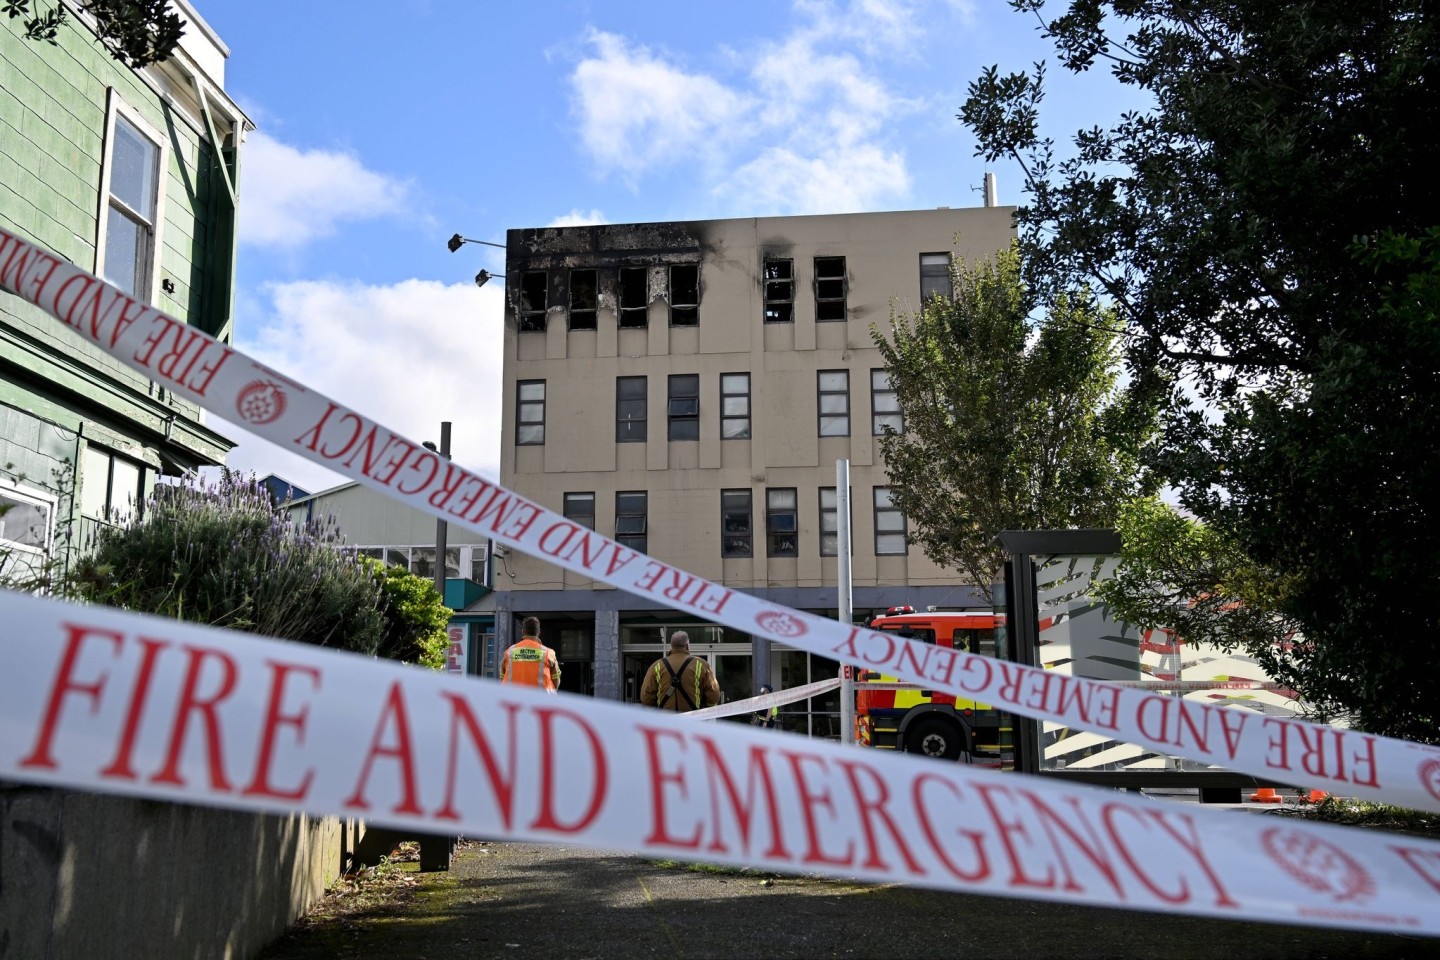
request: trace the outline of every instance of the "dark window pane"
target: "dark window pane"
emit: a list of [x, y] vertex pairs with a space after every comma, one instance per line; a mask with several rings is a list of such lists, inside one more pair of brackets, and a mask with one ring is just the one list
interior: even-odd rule
[[648, 313], [648, 270], [642, 267], [637, 268], [622, 268], [619, 272], [619, 326], [624, 327], [643, 327], [647, 325]]

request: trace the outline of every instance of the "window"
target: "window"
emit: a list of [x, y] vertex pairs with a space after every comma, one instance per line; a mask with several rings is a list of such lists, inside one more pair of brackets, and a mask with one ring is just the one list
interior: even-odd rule
[[594, 492], [574, 493], [566, 492], [563, 498], [563, 514], [565, 518], [579, 525], [591, 529], [595, 529], [595, 496]]
[[699, 432], [699, 376], [695, 374], [671, 375], [668, 382], [668, 439], [673, 441], [680, 440], [698, 440]]
[[819, 436], [848, 436], [850, 432], [848, 380], [848, 371], [842, 370], [818, 371], [818, 408]]
[[0, 487], [0, 565], [6, 573], [23, 580], [25, 572], [37, 572], [51, 545], [51, 522], [54, 511], [54, 501], [25, 493], [8, 485]]
[[874, 504], [875, 555], [903, 555], [907, 553], [906, 540], [906, 522], [903, 514], [894, 505], [890, 488], [886, 487], [876, 487], [873, 492]]
[[647, 377], [618, 377], [616, 392], [616, 443], [643, 442], [647, 439]]
[[847, 295], [846, 262], [844, 256], [814, 257], [814, 272], [816, 311], [816, 322], [843, 321], [847, 319]]
[[518, 445], [539, 445], [545, 442], [545, 380], [540, 380], [518, 381], [517, 428], [516, 441]]
[[85, 448], [82, 461], [81, 486], [81, 511], [84, 516], [116, 524], [140, 512], [144, 490], [145, 467], [92, 445]]
[[548, 305], [548, 271], [538, 271], [524, 271], [521, 276], [518, 328], [520, 332], [543, 332], [546, 328], [546, 316]]
[[920, 254], [920, 269], [921, 301], [925, 302], [936, 296], [953, 299], [953, 289], [950, 273], [950, 255], [944, 253]]
[[626, 267], [619, 270], [619, 327], [646, 327], [648, 320], [648, 270], [643, 267]]
[[597, 271], [593, 269], [575, 269], [570, 271], [569, 302], [569, 330], [596, 330], [597, 288]]
[[721, 439], [749, 439], [751, 435], [750, 426], [750, 375], [746, 373], [721, 374]]
[[[435, 565], [436, 550], [434, 546], [410, 547], [409, 569], [411, 573], [428, 580], [433, 580], [436, 574]], [[447, 546], [445, 578], [450, 579], [460, 577], [460, 548]]]
[[764, 321], [770, 323], [791, 322], [793, 318], [794, 285], [793, 280], [793, 259], [765, 259], [763, 270], [764, 282]]
[[671, 266], [669, 271], [670, 289], [670, 322], [672, 326], [698, 326], [699, 279], [699, 264], [677, 264]]
[[722, 557], [752, 557], [752, 491], [748, 490], [721, 490], [722, 525]]
[[836, 487], [820, 487], [819, 492], [820, 520], [819, 551], [821, 556], [838, 556], [838, 499]]
[[153, 287], [153, 274], [158, 255], [157, 229], [163, 192], [162, 179], [163, 139], [134, 117], [118, 109], [117, 101], [112, 98], [110, 134], [103, 176], [107, 198], [100, 223], [102, 260], [99, 271], [109, 281], [139, 300], [148, 301]]
[[767, 555], [771, 557], [789, 557], [798, 556], [797, 492], [795, 488], [773, 488], [766, 491]]
[[639, 552], [647, 552], [647, 493], [642, 490], [616, 493], [616, 515], [615, 540], [626, 547]]
[[904, 429], [901, 407], [891, 377], [885, 369], [871, 369], [872, 435], [883, 436], [887, 427], [892, 429], [897, 433], [902, 433]]

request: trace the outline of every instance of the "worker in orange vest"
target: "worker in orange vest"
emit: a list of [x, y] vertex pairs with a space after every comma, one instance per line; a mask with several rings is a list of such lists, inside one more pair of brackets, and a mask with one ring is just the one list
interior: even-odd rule
[[713, 670], [703, 658], [691, 656], [688, 634], [684, 631], [675, 631], [670, 638], [670, 653], [665, 657], [657, 659], [647, 672], [641, 689], [640, 700], [643, 705], [681, 712], [687, 712], [718, 704], [720, 699], [719, 687]]
[[502, 658], [500, 678], [502, 682], [539, 687], [553, 694], [559, 689], [561, 673], [556, 652], [540, 642], [540, 621], [534, 617], [526, 617], [522, 623], [522, 639], [507, 648]]

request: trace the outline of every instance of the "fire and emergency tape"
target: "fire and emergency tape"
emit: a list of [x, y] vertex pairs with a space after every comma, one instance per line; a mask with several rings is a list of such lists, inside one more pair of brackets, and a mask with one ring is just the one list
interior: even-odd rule
[[[724, 587], [627, 548], [458, 465], [287, 378], [8, 231], [0, 229], [0, 286], [31, 302], [110, 355], [169, 389], [283, 447], [433, 515], [563, 567], [699, 617], [946, 693], [1269, 779], [1303, 782], [1338, 793], [1440, 812], [1440, 750], [1427, 746], [1186, 701], [1067, 676], [836, 623]], [[552, 792], [560, 765], [542, 758], [535, 821], [515, 806], [517, 759], [496, 756], [465, 693], [439, 694], [451, 732], [447, 772], [420, 779], [402, 694], [407, 685], [441, 678], [391, 680], [377, 702], [382, 712], [350, 804], [308, 799], [324, 753], [354, 735], [326, 720], [306, 730], [309, 709], [288, 708], [290, 684], [319, 696], [322, 671], [268, 659], [269, 693], [234, 711], [262, 739], [230, 749], [259, 751], [247, 786], [220, 764], [219, 703], [233, 692], [239, 666], [198, 646], [177, 646], [189, 678], [183, 690], [155, 710], [174, 712], [168, 752], [158, 770], [141, 778], [132, 765], [155, 664], [167, 648], [156, 636], [180, 627], [148, 618], [127, 633], [91, 634], [72, 624], [61, 639], [52, 637], [65, 607], [13, 596], [0, 597], [7, 660], [28, 665], [5, 673], [0, 775], [245, 808], [293, 807], [392, 822], [450, 820], [462, 738], [483, 763], [496, 809], [487, 829], [493, 835], [568, 838]], [[1163, 813], [1098, 794], [1015, 781], [959, 785], [950, 769], [890, 767], [891, 760], [831, 754], [826, 747], [741, 746], [751, 759], [722, 769], [745, 770], [745, 786], [714, 773], [710, 807], [727, 798], [744, 822], [744, 855], [694, 820], [702, 811], [680, 803], [686, 776], [666, 765], [661, 746], [672, 742], [705, 757], [745, 731], [701, 733], [691, 724], [684, 732], [644, 733], [651, 804], [670, 803], [640, 846], [617, 844], [624, 834], [586, 836], [582, 842], [650, 850], [659, 845], [703, 859], [856, 875], [942, 886], [1010, 871], [1008, 892], [1067, 900], [1081, 874], [1097, 873], [1110, 888], [1102, 902], [1144, 889], [1170, 907], [1234, 917], [1238, 901], [1196, 853], [1193, 874], [1154, 881], [1176, 855], [1199, 845], [1195, 814]], [[1440, 889], [1440, 854], [1434, 844], [1387, 845], [1394, 863], [1362, 866], [1332, 832], [1285, 825], [1234, 846], [1237, 865], [1255, 848], [1337, 900], [1306, 904], [1318, 924], [1433, 930], [1388, 899], [1382, 912], [1359, 907], [1380, 876], [1408, 882], [1433, 915]], [[73, 676], [82, 650], [92, 656], [97, 642], [135, 659], [123, 737], [110, 763], [97, 770], [61, 767], [45, 741], [25, 752], [21, 740], [38, 727], [49, 738], [77, 696], [100, 712], [109, 671]], [[587, 701], [585, 709], [614, 719], [602, 727], [570, 710], [530, 707], [530, 742], [551, 749], [568, 723], [585, 733], [593, 778], [603, 777], [601, 734], [670, 729], [621, 707]], [[989, 814], [998, 846], [987, 849], [969, 824], [957, 833], [935, 820], [931, 804], [941, 795]], [[842, 786], [854, 804], [844, 857], [819, 841], [817, 816], [835, 817]], [[279, 780], [269, 770], [281, 731], [304, 749], [299, 780]], [[196, 716], [204, 730], [209, 791], [187, 787], [196, 772], [187, 730]], [[394, 765], [398, 781], [374, 784], [398, 800], [389, 806], [365, 801], [375, 763]], [[750, 848], [751, 813], [766, 799], [770, 838], [763, 850]], [[774, 781], [783, 767], [800, 809], [774, 805]], [[1058, 858], [1035, 874], [1025, 860], [1044, 837]], [[51, 607], [51, 644], [41, 642], [46, 614], [31, 614], [35, 635], [20, 628], [22, 612]], [[806, 844], [785, 847], [781, 827], [796, 816]], [[520, 700], [509, 709], [507, 750], [519, 743]], [[607, 794], [601, 779], [580, 822], [594, 821]], [[1279, 913], [1270, 893], [1259, 919], [1301, 920], [1294, 910]], [[1089, 818], [1082, 834], [1063, 824], [1060, 809]], [[66, 650], [58, 665], [11, 655], [34, 646], [36, 657], [60, 657], [56, 643]], [[41, 686], [54, 694], [41, 715], [29, 693]], [[439, 808], [420, 804], [421, 787], [447, 797]], [[936, 857], [928, 869], [913, 853], [919, 839]], [[1140, 866], [1155, 842], [1164, 868]], [[1120, 838], [1122, 821], [1153, 843]], [[785, 758], [775, 769], [759, 764], [768, 749]], [[671, 831], [670, 815], [695, 827]]]
[[821, 695], [840, 686], [839, 678], [831, 678], [796, 687], [757, 696], [730, 703], [725, 703], [680, 714], [685, 719], [715, 719], [766, 710]]
[[87, 607], [16, 594], [3, 598], [5, 671], [0, 672], [0, 778], [229, 808], [355, 817], [400, 829], [554, 842], [774, 870], [1058, 901], [1219, 917], [1440, 936], [1440, 843], [1130, 796], [1124, 793], [866, 750], [733, 723], [692, 723], [665, 711], [451, 675], [319, 648], [98, 607]]

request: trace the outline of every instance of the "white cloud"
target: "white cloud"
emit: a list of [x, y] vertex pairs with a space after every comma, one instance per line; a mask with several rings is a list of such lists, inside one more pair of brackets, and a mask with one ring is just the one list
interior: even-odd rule
[[557, 217], [544, 226], [549, 227], [582, 226], [604, 224], [610, 222], [600, 210], [593, 208], [587, 212], [582, 212], [578, 208]]
[[257, 131], [246, 140], [239, 210], [239, 236], [242, 243], [292, 249], [333, 233], [340, 222], [396, 215], [408, 211], [408, 185], [365, 168], [355, 156], [341, 152], [297, 149]]
[[[281, 373], [415, 440], [438, 440], [440, 421], [452, 421], [452, 457], [461, 465], [497, 477], [499, 465], [503, 290], [499, 284], [479, 289], [470, 284], [447, 285], [431, 281], [409, 280], [390, 286], [308, 281], [268, 285], [271, 312], [267, 323], [239, 347]], [[216, 429], [241, 441], [228, 458], [230, 467], [262, 476], [273, 472], [312, 492], [343, 482], [344, 478], [271, 443], [244, 433], [227, 422]]]
[[603, 173], [615, 172], [633, 181], [640, 175], [672, 165], [684, 165], [723, 208], [742, 208], [748, 214], [810, 213], [872, 209], [878, 204], [902, 202], [911, 187], [904, 152], [894, 147], [896, 118], [922, 108], [923, 102], [898, 95], [880, 73], [881, 57], [909, 58], [928, 21], [921, 15], [935, 7], [920, 0], [795, 0], [796, 24], [786, 35], [718, 59], [742, 72], [728, 79], [687, 69], [609, 32], [592, 31], [588, 38], [591, 52], [572, 73], [573, 107], [582, 131], [582, 144]]
[[588, 38], [596, 54], [579, 62], [571, 78], [584, 146], [603, 169], [632, 176], [650, 168], [691, 159], [734, 125], [747, 108], [746, 97], [712, 78], [667, 63], [642, 46], [631, 47], [621, 36], [593, 30]]

